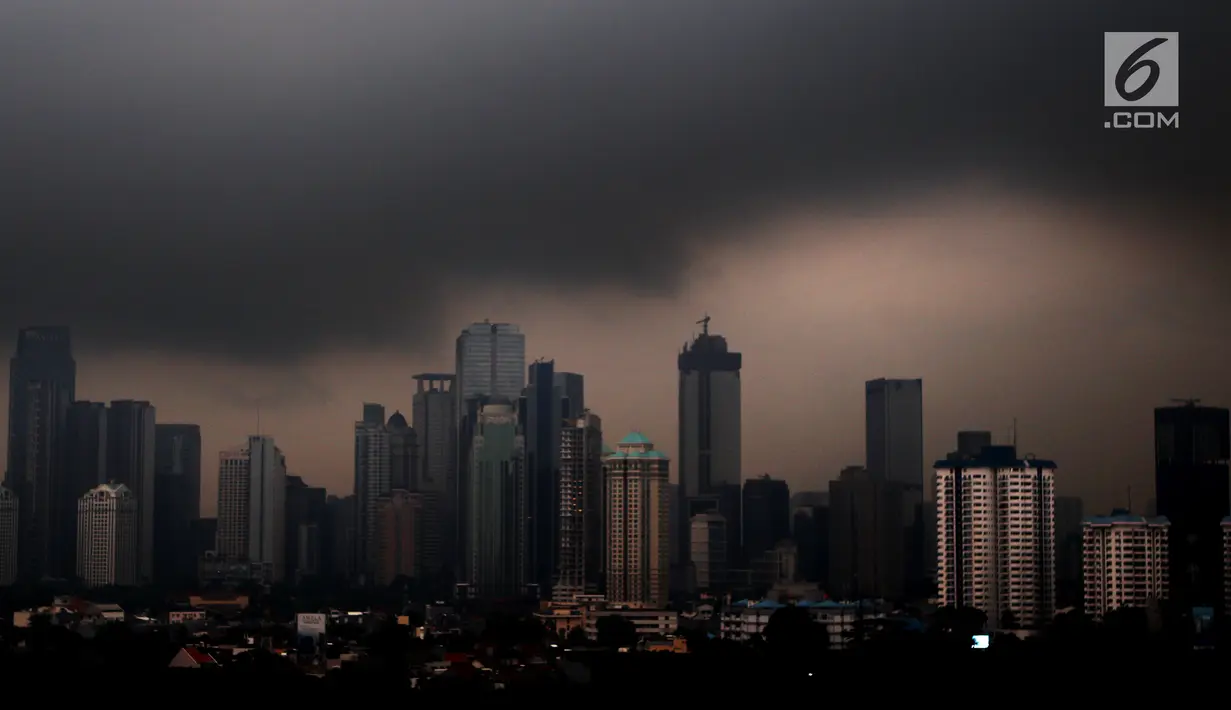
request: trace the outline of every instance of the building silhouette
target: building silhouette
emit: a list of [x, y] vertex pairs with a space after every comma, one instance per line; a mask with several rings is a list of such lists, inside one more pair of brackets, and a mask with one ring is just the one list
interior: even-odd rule
[[458, 490], [456, 437], [457, 423], [455, 412], [454, 378], [452, 374], [425, 374], [414, 375], [417, 387], [413, 400], [412, 422], [418, 442], [416, 471], [417, 479], [412, 489], [422, 497], [420, 536], [417, 547], [418, 560], [424, 576], [438, 579], [447, 577], [450, 583], [456, 573], [457, 511]]
[[246, 563], [265, 584], [284, 580], [286, 462], [281, 450], [276, 447], [271, 437], [254, 435], [249, 437], [246, 445], [221, 452], [219, 456], [218, 520], [216, 552], [223, 561]]
[[786, 481], [771, 478], [767, 473], [759, 477], [745, 481], [743, 489], [743, 541], [745, 557], [751, 561], [774, 550], [778, 542], [791, 538], [791, 520], [790, 491]]
[[377, 529], [376, 509], [378, 500], [391, 491], [391, 468], [392, 462], [389, 430], [385, 423], [384, 409], [381, 405], [364, 403], [364, 419], [354, 423], [355, 464], [354, 469], [354, 494], [356, 498], [356, 543], [355, 560], [359, 566], [357, 570], [364, 583], [370, 584], [374, 582], [378, 560], [376, 543]]
[[0, 484], [0, 587], [12, 585], [17, 580], [18, 566], [18, 544], [19, 506], [15, 495], [4, 486]]
[[378, 530], [377, 539], [378, 563], [376, 567], [376, 584], [381, 588], [387, 587], [400, 578], [416, 578], [420, 566], [417, 557], [417, 531], [420, 526], [417, 517], [422, 505], [421, 495], [402, 489], [395, 489], [378, 500], [376, 513]]
[[127, 486], [137, 507], [137, 517], [135, 538], [138, 582], [147, 583], [153, 580], [155, 488], [155, 461], [156, 414], [154, 406], [145, 401], [117, 400], [111, 402], [108, 411], [107, 434], [107, 480]]
[[918, 592], [929, 567], [925, 551], [926, 527], [924, 523], [924, 505], [923, 396], [921, 379], [881, 379], [865, 382], [866, 446], [866, 468], [872, 473], [900, 487], [903, 506], [902, 524], [904, 573], [907, 585], [913, 591]]
[[877, 599], [901, 599], [905, 592], [903, 518], [904, 512], [903, 497], [906, 486], [858, 466], [844, 468], [838, 478], [829, 483], [829, 584], [833, 594], [844, 600]]
[[558, 478], [558, 505], [555, 576], [552, 587], [552, 598], [560, 601], [570, 601], [580, 594], [598, 592], [601, 587], [604, 546], [602, 467], [603, 450], [601, 419], [594, 414], [586, 412], [571, 421], [566, 421], [560, 431], [560, 460]]
[[469, 526], [470, 564], [468, 579], [472, 595], [488, 601], [521, 596], [528, 579], [526, 544], [527, 531], [524, 441], [514, 406], [504, 398], [493, 398], [479, 413], [471, 443], [469, 484], [470, 512]]
[[559, 482], [561, 431], [563, 425], [564, 393], [557, 385], [553, 360], [538, 360], [528, 367], [528, 383], [519, 399], [518, 412], [525, 439], [525, 475], [527, 515], [526, 563], [529, 583], [545, 594], [551, 589], [556, 576], [556, 564], [559, 551], [559, 528], [562, 523], [560, 507], [561, 497]]
[[178, 584], [195, 578], [197, 570], [195, 548], [192, 532], [192, 523], [200, 516], [202, 448], [200, 426], [193, 424], [155, 424], [154, 543], [154, 579], [164, 584]]
[[61, 510], [58, 518], [56, 575], [67, 577], [76, 576], [78, 507], [82, 496], [108, 480], [108, 408], [103, 402], [74, 401], [68, 408], [63, 446], [64, 462], [63, 486], [58, 497]]

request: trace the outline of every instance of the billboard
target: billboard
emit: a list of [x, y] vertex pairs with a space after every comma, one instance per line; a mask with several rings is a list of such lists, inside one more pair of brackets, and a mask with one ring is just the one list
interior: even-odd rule
[[315, 637], [325, 634], [326, 630], [326, 615], [318, 613], [301, 613], [297, 615], [297, 635], [301, 637]]

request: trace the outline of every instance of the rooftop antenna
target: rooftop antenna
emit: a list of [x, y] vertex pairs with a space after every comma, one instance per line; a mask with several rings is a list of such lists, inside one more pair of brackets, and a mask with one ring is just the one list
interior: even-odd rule
[[701, 319], [695, 323], [703, 326], [703, 335], [708, 335], [708, 325], [711, 319], [707, 314]]
[[261, 434], [261, 418], [260, 403], [258, 402], [256, 406], [256, 432], [259, 437]]
[[1133, 510], [1132, 503], [1132, 489], [1131, 485], [1127, 487], [1127, 509], [1130, 514]]
[[1016, 449], [1018, 443], [1017, 426], [1017, 420], [1015, 416], [1012, 421], [1011, 438], [1011, 443], [1014, 449]]

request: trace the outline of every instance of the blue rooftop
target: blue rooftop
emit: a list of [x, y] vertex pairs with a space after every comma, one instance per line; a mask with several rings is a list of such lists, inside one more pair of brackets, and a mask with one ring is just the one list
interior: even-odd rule
[[650, 439], [640, 432], [635, 432], [628, 433], [619, 443], [622, 445], [653, 445]]

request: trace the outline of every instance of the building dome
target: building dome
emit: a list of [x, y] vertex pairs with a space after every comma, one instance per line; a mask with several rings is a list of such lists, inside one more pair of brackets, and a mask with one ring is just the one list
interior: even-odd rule
[[388, 428], [409, 428], [407, 421], [400, 411], [396, 411], [389, 419], [387, 423]]

